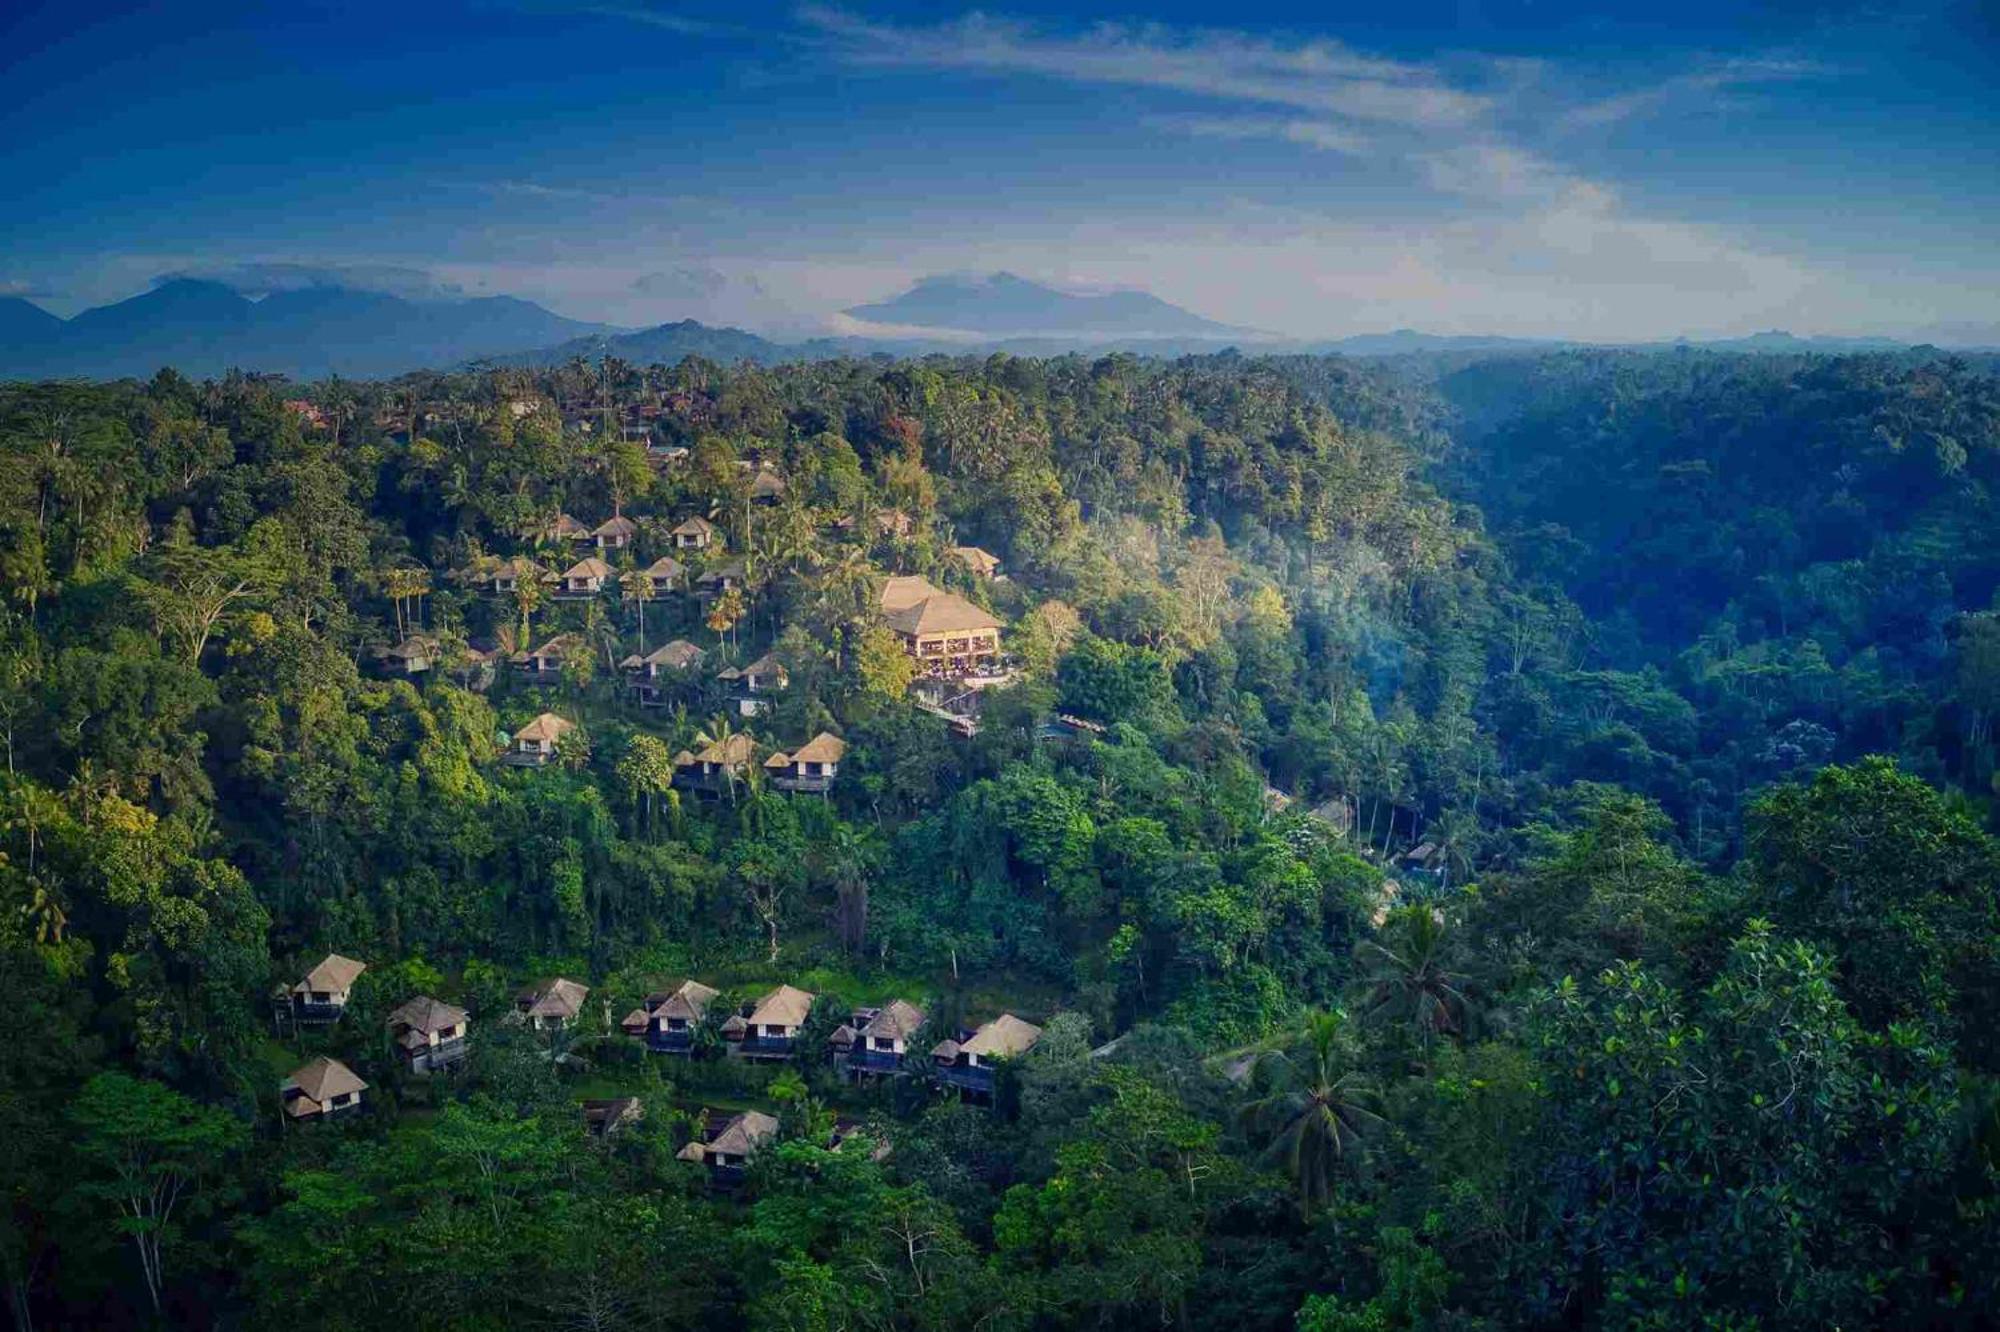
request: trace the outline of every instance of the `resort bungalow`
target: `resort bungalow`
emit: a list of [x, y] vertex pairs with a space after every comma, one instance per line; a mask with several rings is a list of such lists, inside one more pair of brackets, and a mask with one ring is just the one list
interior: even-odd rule
[[576, 724], [553, 713], [543, 713], [515, 732], [512, 738], [512, 746], [504, 760], [510, 765], [540, 767], [552, 762], [557, 756], [562, 738], [576, 729]]
[[539, 583], [548, 580], [548, 571], [531, 559], [517, 556], [504, 561], [497, 565], [487, 579], [491, 591], [498, 594], [513, 594], [522, 582]]
[[703, 661], [706, 655], [703, 649], [685, 640], [676, 639], [642, 657], [636, 654], [629, 655], [619, 663], [620, 669], [626, 672], [630, 688], [642, 705], [657, 706], [665, 702], [665, 692], [661, 686], [662, 678], [691, 671]]
[[940, 1041], [931, 1053], [939, 1079], [970, 1097], [990, 1096], [994, 1083], [994, 1068], [999, 1061], [1020, 1056], [1032, 1048], [1039, 1039], [1041, 1028], [1009, 1014], [1004, 1014], [960, 1039]]
[[766, 464], [761, 464], [752, 479], [748, 495], [752, 502], [763, 504], [775, 503], [784, 496], [787, 490], [787, 483], [781, 474]]
[[759, 1147], [776, 1135], [780, 1124], [775, 1117], [756, 1111], [745, 1111], [732, 1117], [705, 1140], [690, 1141], [676, 1154], [679, 1160], [706, 1165], [713, 1183], [729, 1185], [739, 1182], [751, 1156]]
[[747, 1016], [733, 1016], [723, 1027], [723, 1036], [730, 1044], [732, 1056], [750, 1059], [784, 1059], [790, 1056], [799, 1030], [806, 1020], [815, 995], [788, 985], [781, 985], [756, 1002]]
[[686, 578], [686, 567], [671, 557], [663, 555], [644, 570], [654, 596], [662, 596], [678, 588]]
[[550, 639], [539, 646], [515, 653], [510, 659], [516, 673], [530, 683], [547, 684], [559, 681], [564, 664], [574, 656], [588, 652], [588, 645], [574, 634], [564, 634]]
[[640, 1121], [644, 1116], [643, 1103], [636, 1096], [604, 1099], [585, 1099], [582, 1103], [581, 1111], [586, 1133], [595, 1138], [607, 1138]]
[[551, 1031], [571, 1027], [582, 1010], [589, 993], [588, 987], [566, 978], [559, 977], [519, 991], [515, 999], [515, 1009], [519, 1018], [535, 1031]]
[[328, 1024], [337, 1020], [344, 1012], [354, 983], [366, 969], [365, 963], [330, 952], [290, 991], [292, 1019], [300, 1025]]
[[437, 640], [426, 635], [412, 634], [396, 645], [381, 650], [378, 659], [385, 674], [408, 678], [425, 673], [432, 669], [440, 654], [440, 646]]
[[680, 751], [673, 760], [675, 770], [672, 780], [674, 786], [693, 791], [702, 798], [713, 798], [733, 791], [735, 784], [744, 780], [755, 758], [755, 742], [749, 734], [740, 732], [707, 745], [698, 752]]
[[285, 1118], [296, 1121], [316, 1120], [331, 1117], [358, 1109], [368, 1085], [340, 1061], [321, 1055], [293, 1072], [279, 1087]]
[[544, 531], [544, 538], [551, 542], [565, 542], [575, 544], [586, 544], [592, 541], [592, 529], [566, 513], [558, 513], [555, 519]]
[[648, 1020], [644, 1032], [649, 1050], [657, 1053], [686, 1055], [692, 1052], [694, 1035], [718, 991], [693, 980], [688, 980], [671, 992], [647, 996]]
[[463, 1061], [467, 1054], [466, 1037], [468, 1024], [467, 1010], [427, 996], [417, 996], [392, 1012], [386, 1022], [399, 1055], [413, 1073], [427, 1073], [449, 1067]]
[[850, 1022], [837, 1029], [830, 1039], [836, 1069], [851, 1077], [888, 1076], [902, 1073], [909, 1040], [919, 1031], [926, 1019], [925, 1012], [914, 1005], [899, 999], [879, 1009], [858, 1009]]
[[764, 766], [771, 784], [778, 790], [819, 793], [827, 793], [837, 776], [839, 764], [845, 752], [845, 741], [822, 731], [806, 744], [791, 753], [776, 752], [766, 759]]
[[697, 600], [705, 602], [718, 599], [730, 590], [741, 588], [746, 578], [746, 567], [743, 560], [736, 559], [726, 561], [702, 572], [696, 579], [694, 589]]
[[721, 534], [714, 524], [699, 516], [692, 516], [671, 529], [670, 535], [675, 549], [685, 551], [707, 551], [720, 542]]
[[596, 548], [601, 551], [626, 549], [630, 545], [638, 527], [632, 520], [621, 515], [615, 515], [591, 531], [590, 537]]
[[995, 579], [999, 574], [1001, 566], [997, 557], [981, 548], [970, 546], [952, 547], [951, 554], [976, 577], [987, 580]]
[[789, 673], [775, 656], [768, 654], [742, 667], [726, 667], [717, 673], [717, 679], [729, 687], [740, 716], [756, 717], [768, 707], [769, 701], [765, 696], [789, 687]]
[[[876, 511], [873, 517], [873, 525], [878, 536], [885, 537], [906, 537], [914, 530], [914, 522], [907, 513], [899, 509], [890, 508]], [[834, 520], [831, 525], [834, 530], [843, 533], [851, 532], [857, 525], [856, 517], [845, 515]]]
[[951, 678], [993, 674], [998, 668], [1001, 621], [964, 598], [949, 592], [942, 592], [885, 613], [885, 622], [917, 664], [920, 676]]
[[555, 596], [565, 599], [577, 599], [593, 597], [602, 593], [607, 581], [613, 577], [613, 570], [603, 559], [592, 556], [578, 561], [559, 576]]

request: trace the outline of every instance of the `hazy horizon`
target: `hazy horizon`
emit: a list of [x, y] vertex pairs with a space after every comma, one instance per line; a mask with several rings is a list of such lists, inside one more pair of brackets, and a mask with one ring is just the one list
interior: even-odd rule
[[906, 5], [661, 6], [512, 3], [288, 8], [282, 15], [136, 14], [31, 4], [1, 18], [13, 97], [0, 158], [14, 187], [0, 288], [64, 315], [134, 294], [169, 272], [215, 278], [247, 290], [333, 281], [405, 294], [517, 295], [571, 318], [636, 327], [689, 317], [784, 336], [855, 331], [842, 310], [887, 299], [930, 274], [1008, 271], [1071, 293], [1142, 290], [1213, 321], [1297, 340], [1392, 330], [1607, 342], [1739, 336], [1775, 327], [1810, 336], [1930, 337], [2000, 325], [1999, 72], [1991, 13], [1972, 3], [1909, 8], [1680, 6], [1652, 17], [1598, 18], [1577, 5], [1455, 4], [1297, 13], [1284, 6], [1152, 6], [1141, 12], [1035, 4], [944, 10]]

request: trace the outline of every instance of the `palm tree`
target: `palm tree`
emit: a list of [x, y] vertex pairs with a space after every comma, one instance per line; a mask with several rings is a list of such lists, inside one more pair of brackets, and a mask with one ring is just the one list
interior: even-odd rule
[[421, 599], [431, 591], [431, 574], [427, 566], [395, 566], [385, 571], [383, 578], [384, 590], [393, 602], [399, 638], [406, 637], [419, 625], [421, 617]]
[[1359, 948], [1367, 968], [1368, 1016], [1410, 1023], [1425, 1048], [1436, 1035], [1462, 1035], [1472, 1006], [1464, 990], [1465, 978], [1447, 968], [1443, 959], [1448, 935], [1440, 912], [1421, 903], [1391, 911], [1378, 940], [1365, 941]]
[[527, 650], [531, 642], [530, 624], [532, 614], [541, 603], [542, 591], [539, 581], [531, 574], [517, 579], [513, 594], [521, 617], [518, 638], [520, 650]]
[[1308, 1014], [1305, 1050], [1299, 1054], [1278, 1053], [1261, 1056], [1253, 1070], [1253, 1079], [1271, 1090], [1244, 1107], [1243, 1116], [1250, 1125], [1273, 1133], [1264, 1157], [1281, 1164], [1294, 1181], [1303, 1214], [1329, 1199], [1340, 1170], [1363, 1155], [1366, 1135], [1384, 1121], [1367, 1104], [1375, 1098], [1375, 1086], [1361, 1073], [1340, 1068], [1339, 1036], [1346, 1018], [1338, 1011]]
[[621, 596], [636, 606], [638, 621], [638, 655], [644, 657], [646, 653], [644, 617], [644, 607], [653, 597], [653, 589], [650, 577], [642, 571], [633, 569], [620, 576]]
[[[701, 731], [697, 732], [694, 743], [700, 747], [716, 746], [721, 748], [726, 760], [729, 743], [736, 733], [726, 713], [720, 713], [711, 719]], [[735, 800], [737, 783], [740, 776], [733, 765], [726, 761], [721, 766], [726, 787], [731, 800]]]

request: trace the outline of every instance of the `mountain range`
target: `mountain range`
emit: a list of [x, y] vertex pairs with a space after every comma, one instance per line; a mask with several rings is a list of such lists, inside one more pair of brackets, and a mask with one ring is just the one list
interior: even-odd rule
[[[168, 365], [199, 379], [239, 368], [309, 380], [327, 377], [384, 378], [420, 369], [446, 369], [478, 362], [522, 366], [548, 366], [611, 355], [635, 364], [674, 363], [692, 355], [723, 363], [826, 359], [845, 356], [1009, 353], [1026, 356], [1116, 352], [1165, 357], [1214, 353], [1235, 346], [1258, 352], [1381, 357], [1547, 350], [1579, 344], [1547, 340], [1429, 334], [1405, 329], [1327, 341], [1281, 340], [1207, 319], [1140, 291], [1079, 296], [1000, 272], [989, 276], [924, 278], [891, 300], [848, 308], [849, 333], [784, 342], [737, 328], [685, 320], [634, 330], [564, 318], [527, 300], [504, 296], [405, 295], [326, 284], [293, 287], [253, 300], [226, 282], [187, 277], [167, 279], [140, 295], [62, 319], [21, 298], [0, 298], [0, 378], [145, 377]], [[1910, 345], [1883, 338], [1808, 338], [1773, 330], [1742, 338], [1651, 344], [1648, 351], [1690, 346], [1746, 353], [1832, 353], [1894, 349]], [[2000, 344], [2000, 329], [1961, 330], [1991, 334], [1985, 345]]]
[[567, 319], [526, 300], [504, 296], [426, 301], [329, 285], [282, 291], [254, 301], [223, 283], [186, 278], [165, 281], [140, 295], [63, 320], [18, 297], [0, 300], [0, 377], [146, 377], [167, 365], [194, 377], [212, 377], [236, 367], [312, 380], [335, 374], [358, 378], [386, 377], [425, 367], [442, 367], [606, 331], [606, 326]]
[[891, 335], [929, 334], [988, 339], [1019, 337], [1101, 340], [1117, 338], [1196, 338], [1226, 340], [1267, 336], [1207, 319], [1145, 292], [1123, 291], [1098, 294], [1071, 294], [1005, 272], [976, 276], [946, 275], [923, 278], [892, 300], [850, 307], [843, 313], [854, 321], [891, 330]]

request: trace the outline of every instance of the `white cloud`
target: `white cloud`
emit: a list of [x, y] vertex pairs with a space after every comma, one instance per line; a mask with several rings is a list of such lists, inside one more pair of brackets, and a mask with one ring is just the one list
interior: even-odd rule
[[809, 4], [798, 12], [802, 21], [831, 42], [837, 55], [855, 64], [987, 71], [1035, 75], [1079, 83], [1139, 87], [1346, 118], [1383, 125], [1446, 127], [1473, 123], [1489, 109], [1483, 96], [1452, 87], [1429, 66], [1366, 56], [1330, 39], [1288, 44], [1237, 32], [1101, 24], [1074, 34], [1045, 33], [1021, 22], [975, 12], [931, 27], [904, 26], [870, 21], [844, 10]]
[[1201, 138], [1229, 140], [1272, 139], [1320, 150], [1358, 157], [1370, 156], [1379, 148], [1375, 141], [1359, 131], [1337, 124], [1307, 119], [1246, 116], [1164, 116], [1151, 118], [1148, 124]]
[[1763, 55], [1712, 60], [1695, 69], [1673, 75], [1652, 84], [1582, 103], [1565, 111], [1562, 118], [1567, 126], [1590, 128], [1607, 126], [1677, 106], [1715, 106], [1734, 90], [1767, 84], [1786, 83], [1827, 75], [1833, 71], [1823, 63], [1784, 55]]

